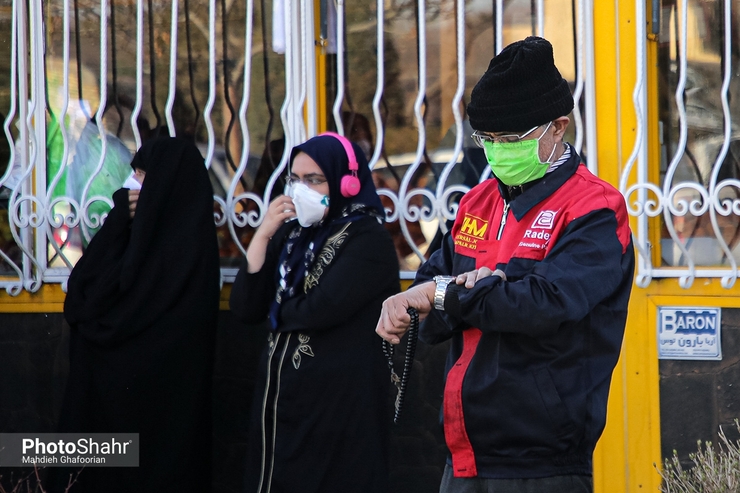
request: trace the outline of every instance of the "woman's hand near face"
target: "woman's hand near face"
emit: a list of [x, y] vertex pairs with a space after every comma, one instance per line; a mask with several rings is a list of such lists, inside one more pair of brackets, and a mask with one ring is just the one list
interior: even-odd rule
[[284, 222], [296, 217], [295, 207], [291, 198], [286, 195], [280, 195], [272, 201], [269, 205], [262, 223], [255, 233], [255, 237], [261, 236], [269, 240], [277, 231]]
[[129, 206], [129, 214], [132, 219], [134, 217], [138, 200], [140, 194], [140, 190], [128, 190]]
[[251, 274], [259, 271], [264, 263], [268, 242], [277, 231], [283, 223], [296, 217], [295, 207], [291, 198], [286, 195], [280, 195], [272, 201], [269, 205], [262, 223], [257, 230], [247, 250], [247, 260], [248, 264], [247, 271]]

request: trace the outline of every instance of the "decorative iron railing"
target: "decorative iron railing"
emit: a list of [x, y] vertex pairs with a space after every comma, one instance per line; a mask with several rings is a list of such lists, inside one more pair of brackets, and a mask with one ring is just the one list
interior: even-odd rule
[[[43, 283], [65, 283], [70, 270], [112, 205], [110, 196], [129, 172], [127, 160], [145, 140], [159, 134], [184, 135], [195, 140], [201, 148], [214, 185], [214, 220], [219, 229], [223, 280], [230, 281], [271, 198], [280, 193], [290, 148], [325, 128], [334, 128], [360, 143], [369, 158], [397, 247], [403, 277], [410, 277], [454, 219], [459, 196], [491, 173], [470, 139], [464, 111], [467, 96], [492, 56], [507, 43], [530, 34], [546, 35], [555, 45], [557, 65], [570, 81], [576, 102], [570, 139], [591, 170], [598, 173], [596, 150], [593, 1], [587, 0], [462, 2], [452, 0], [351, 2], [325, 1], [314, 11], [312, 3], [283, 0], [212, 0], [206, 2], [142, 0], [37, 0], [15, 1], [0, 13], [0, 29], [10, 34], [8, 46], [0, 49], [0, 108], [5, 138], [0, 149], [0, 286], [12, 295], [38, 290]], [[722, 49], [706, 43], [689, 28], [707, 1], [681, 0], [663, 5], [660, 39], [663, 164], [648, 161], [648, 126], [645, 5], [635, 1], [637, 78], [632, 103], [638, 121], [634, 149], [621, 166], [621, 188], [638, 226], [634, 232], [639, 255], [637, 284], [643, 286], [660, 277], [678, 277], [685, 288], [697, 277], [719, 277], [727, 288], [737, 279], [740, 172], [733, 160], [737, 133], [733, 129], [732, 35], [731, 0], [722, 0], [722, 22], [715, 25]], [[721, 111], [686, 110], [704, 88], [692, 76], [721, 73]]]

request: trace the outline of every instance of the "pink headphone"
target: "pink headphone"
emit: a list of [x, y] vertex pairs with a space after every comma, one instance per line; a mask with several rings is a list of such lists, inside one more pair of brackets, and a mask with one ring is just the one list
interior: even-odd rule
[[349, 140], [345, 137], [333, 132], [325, 132], [319, 135], [322, 136], [331, 136], [337, 139], [342, 145], [348, 158], [350, 174], [344, 176], [341, 181], [340, 188], [341, 194], [347, 198], [355, 196], [360, 192], [360, 181], [358, 177], [358, 163], [352, 146]]

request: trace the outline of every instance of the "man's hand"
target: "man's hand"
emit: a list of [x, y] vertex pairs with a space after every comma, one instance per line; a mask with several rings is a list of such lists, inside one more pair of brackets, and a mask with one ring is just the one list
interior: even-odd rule
[[382, 311], [376, 329], [376, 333], [385, 340], [393, 344], [397, 344], [408, 329], [411, 322], [410, 315], [406, 312], [409, 307], [415, 308], [418, 312], [421, 320], [430, 312], [433, 306], [433, 300], [435, 288], [435, 282], [427, 282], [414, 287], [388, 298], [383, 304]]
[[506, 276], [504, 272], [498, 269], [492, 272], [490, 268], [483, 266], [483, 267], [464, 273], [458, 275], [455, 280], [457, 285], [463, 285], [470, 290], [479, 280], [495, 275], [500, 277], [504, 280], [506, 280]]

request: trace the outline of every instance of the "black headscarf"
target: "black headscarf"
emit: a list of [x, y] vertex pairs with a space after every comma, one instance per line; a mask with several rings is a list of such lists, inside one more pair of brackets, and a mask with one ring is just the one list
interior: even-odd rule
[[377, 193], [367, 161], [363, 152], [357, 144], [352, 145], [358, 165], [357, 175], [361, 185], [359, 193], [351, 197], [344, 197], [341, 192], [341, 179], [350, 173], [348, 156], [342, 144], [337, 138], [327, 135], [319, 135], [291, 149], [290, 166], [301, 151], [312, 158], [320, 167], [329, 185], [329, 211], [326, 218], [318, 224], [306, 228], [302, 227], [295, 220], [295, 226], [288, 234], [287, 240], [281, 252], [279, 263], [281, 271], [281, 280], [276, 297], [270, 308], [270, 318], [273, 329], [277, 329], [279, 324], [279, 309], [282, 302], [300, 293], [305, 274], [311, 267], [315, 260], [316, 255], [337, 225], [349, 222], [364, 215], [372, 216], [383, 222], [385, 216], [384, 209]]
[[365, 209], [367, 213], [373, 213], [384, 218], [384, 210], [382, 204], [375, 188], [364, 152], [352, 141], [352, 145], [359, 168], [358, 175], [361, 185], [358, 195], [351, 197], [343, 197], [340, 186], [342, 178], [350, 173], [349, 168], [349, 160], [342, 144], [337, 138], [327, 135], [320, 135], [294, 147], [291, 152], [290, 162], [291, 166], [296, 156], [302, 152], [308, 155], [318, 164], [327, 180], [330, 190], [330, 203], [328, 216], [324, 222], [328, 223], [337, 218], [347, 214], [353, 208], [360, 208]]

